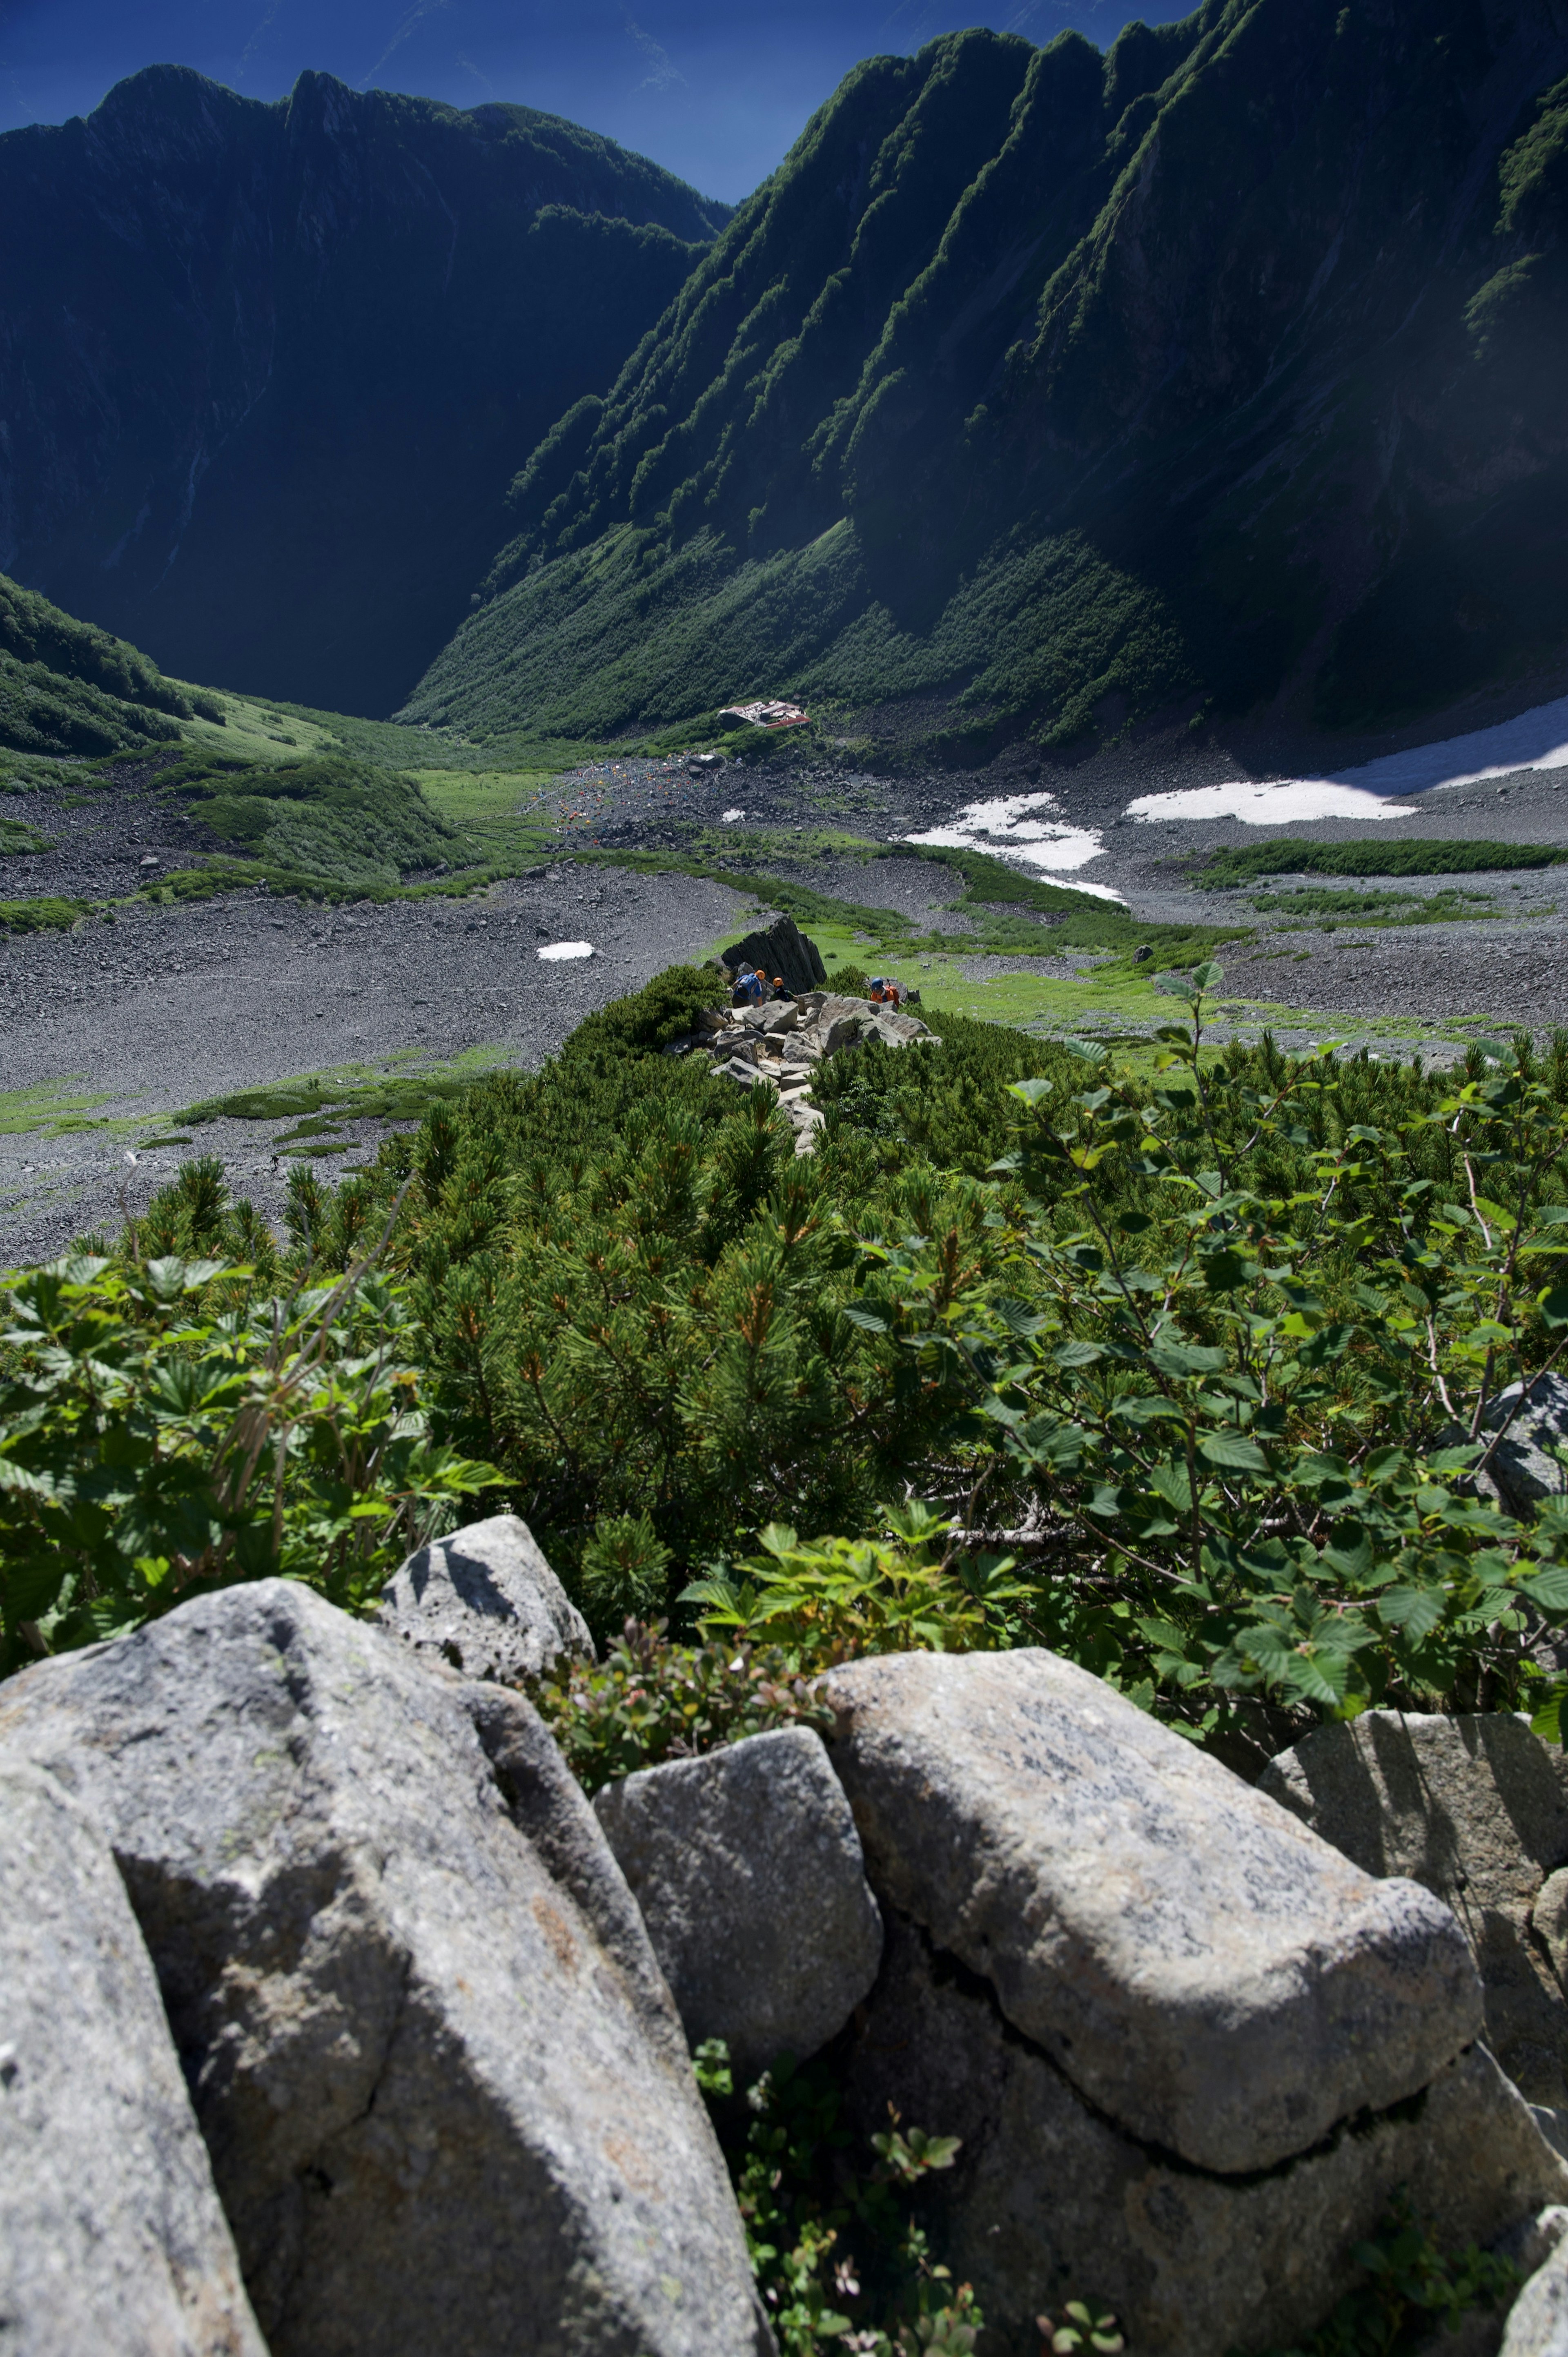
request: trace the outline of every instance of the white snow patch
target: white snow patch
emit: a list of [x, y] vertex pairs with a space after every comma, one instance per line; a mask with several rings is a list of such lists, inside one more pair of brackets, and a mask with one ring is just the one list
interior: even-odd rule
[[1480, 782], [1523, 769], [1553, 770], [1568, 766], [1568, 695], [1499, 724], [1401, 753], [1386, 756], [1343, 773], [1344, 779], [1381, 792], [1414, 792]]
[[734, 808], [722, 813], [722, 823], [727, 824], [742, 821], [746, 816], [745, 809]]
[[596, 953], [590, 942], [579, 941], [556, 942], [541, 946], [537, 951], [538, 959], [548, 962], [588, 958]]
[[959, 811], [949, 823], [904, 839], [922, 846], [979, 850], [1040, 872], [1042, 879], [1121, 904], [1124, 896], [1110, 888], [1082, 881], [1075, 871], [1105, 853], [1100, 832], [1036, 814], [1060, 810], [1056, 795], [1043, 791], [976, 802]]
[[1502, 723], [1377, 759], [1323, 778], [1232, 783], [1145, 795], [1129, 803], [1127, 814], [1135, 819], [1199, 820], [1234, 817], [1249, 824], [1270, 825], [1332, 819], [1380, 820], [1417, 814], [1390, 797], [1466, 786], [1529, 769], [1544, 770], [1568, 768], [1568, 696], [1563, 696]]
[[1127, 816], [1145, 823], [1176, 820], [1194, 822], [1232, 817], [1249, 825], [1270, 826], [1331, 819], [1385, 820], [1417, 814], [1413, 807], [1337, 780], [1303, 780], [1258, 783], [1245, 780], [1153, 793], [1137, 798], [1127, 805]]

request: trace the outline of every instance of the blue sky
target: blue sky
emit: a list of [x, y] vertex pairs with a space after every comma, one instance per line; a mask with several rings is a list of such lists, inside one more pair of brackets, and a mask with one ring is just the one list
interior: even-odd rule
[[1006, 0], [993, 13], [940, 0], [593, 0], [564, 7], [543, 0], [0, 0], [0, 131], [89, 112], [114, 81], [149, 62], [184, 62], [257, 99], [278, 98], [307, 67], [328, 70], [360, 87], [379, 85], [471, 105], [499, 97], [564, 113], [647, 154], [712, 195], [737, 200], [773, 167], [814, 110], [850, 66], [867, 54], [911, 49], [940, 32], [981, 21], [1043, 43], [1071, 24], [1103, 46], [1134, 15], [1158, 23], [1187, 13], [1194, 0], [1131, 7], [1122, 0]]

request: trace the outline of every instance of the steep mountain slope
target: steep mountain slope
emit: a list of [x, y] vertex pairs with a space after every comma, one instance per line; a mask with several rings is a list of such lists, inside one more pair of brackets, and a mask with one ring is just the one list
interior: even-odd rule
[[423, 681], [407, 712], [478, 728], [605, 729], [678, 722], [743, 693], [797, 693], [897, 738], [983, 744], [1024, 728], [1059, 747], [1155, 709], [1261, 711], [1330, 727], [1398, 720], [1482, 684], [1548, 671], [1568, 653], [1568, 14], [1558, 0], [1212, 0], [1180, 25], [1128, 27], [1105, 58], [1072, 33], [1047, 47], [975, 31], [857, 68], [699, 264], [607, 400], [575, 404], [541, 445], [514, 490], [515, 537], [493, 567], [484, 604]]
[[242, 99], [184, 69], [153, 68], [118, 85], [91, 117], [0, 136], [0, 566], [96, 623], [135, 639], [179, 673], [338, 709], [385, 714], [455, 627], [494, 551], [506, 483], [553, 417], [584, 393], [607, 386], [728, 214], [653, 165], [560, 119], [502, 104], [463, 112], [307, 75], [275, 106]]
[[164, 677], [138, 649], [70, 617], [0, 575], [0, 747], [32, 756], [91, 756], [145, 749], [149, 744], [177, 742], [183, 734], [178, 723], [197, 713], [217, 721], [222, 707], [203, 690], [190, 691]]

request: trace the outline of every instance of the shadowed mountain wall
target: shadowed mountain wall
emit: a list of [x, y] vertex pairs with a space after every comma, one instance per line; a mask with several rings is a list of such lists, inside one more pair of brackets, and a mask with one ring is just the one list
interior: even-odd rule
[[407, 710], [478, 728], [602, 729], [677, 722], [743, 694], [794, 694], [905, 741], [976, 748], [1023, 730], [1062, 748], [1153, 711], [1266, 711], [1326, 726], [1380, 725], [1560, 665], [1568, 649], [1567, 287], [1563, 228], [1568, 164], [1568, 8], [1549, 0], [1211, 0], [1182, 24], [1128, 27], [1105, 57], [1072, 32], [1047, 47], [976, 30], [858, 67], [700, 262], [607, 400], [575, 404], [540, 446], [513, 491], [515, 533], [492, 567], [485, 603], [433, 667]]
[[607, 386], [729, 213], [650, 163], [566, 122], [516, 105], [466, 112], [306, 74], [285, 102], [250, 102], [186, 69], [158, 66], [120, 83], [90, 117], [0, 136], [0, 568], [99, 626], [135, 640], [175, 674], [334, 708], [384, 715], [457, 624], [495, 550], [507, 481], [553, 417], [585, 393]]

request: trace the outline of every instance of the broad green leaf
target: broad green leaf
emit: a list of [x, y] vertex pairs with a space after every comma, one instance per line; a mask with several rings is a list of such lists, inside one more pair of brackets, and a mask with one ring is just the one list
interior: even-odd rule
[[1385, 1589], [1378, 1598], [1378, 1609], [1384, 1621], [1400, 1629], [1412, 1643], [1418, 1645], [1444, 1620], [1446, 1601], [1441, 1590], [1433, 1587], [1401, 1585]]
[[1239, 1434], [1222, 1431], [1200, 1437], [1197, 1443], [1198, 1452], [1210, 1463], [1222, 1469], [1267, 1473], [1270, 1469], [1269, 1459], [1256, 1443]]
[[1153, 1344], [1147, 1353], [1151, 1362], [1163, 1372], [1176, 1377], [1215, 1372], [1223, 1369], [1227, 1362], [1226, 1354], [1222, 1350], [1208, 1346], [1183, 1345], [1161, 1339]]

